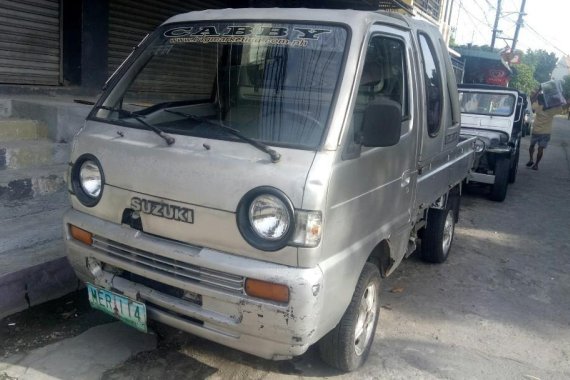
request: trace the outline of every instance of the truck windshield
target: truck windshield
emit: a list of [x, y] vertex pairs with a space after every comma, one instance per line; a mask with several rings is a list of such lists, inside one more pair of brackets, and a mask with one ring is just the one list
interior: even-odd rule
[[[233, 139], [232, 135], [211, 127], [213, 122], [232, 128], [248, 138], [272, 145], [311, 149], [318, 147], [326, 127], [339, 80], [348, 32], [340, 26], [274, 23], [212, 22], [165, 25], [157, 31], [150, 42], [108, 93], [100, 108], [93, 114], [95, 118], [135, 128], [141, 128], [141, 123], [133, 119], [133, 114], [166, 133], [221, 139]], [[109, 109], [121, 109], [129, 112], [114, 112]]]
[[459, 96], [461, 111], [463, 113], [486, 115], [495, 116], [509, 116], [513, 114], [516, 97], [511, 94], [487, 93], [460, 91]]

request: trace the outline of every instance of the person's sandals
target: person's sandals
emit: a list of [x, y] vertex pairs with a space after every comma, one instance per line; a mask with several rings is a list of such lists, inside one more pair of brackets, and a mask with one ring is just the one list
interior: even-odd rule
[[532, 161], [528, 161], [530, 162], [527, 162], [526, 166], [529, 167], [533, 166], [534, 164], [534, 162]]
[[534, 170], [538, 170], [538, 166], [537, 165], [533, 165], [531, 169]]

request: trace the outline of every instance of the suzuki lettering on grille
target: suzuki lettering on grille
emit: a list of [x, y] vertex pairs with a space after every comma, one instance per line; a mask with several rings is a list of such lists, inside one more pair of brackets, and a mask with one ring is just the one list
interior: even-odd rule
[[133, 197], [131, 200], [131, 208], [135, 211], [164, 218], [193, 224], [194, 220], [194, 211], [191, 209], [167, 204], [163, 202], [159, 202]]

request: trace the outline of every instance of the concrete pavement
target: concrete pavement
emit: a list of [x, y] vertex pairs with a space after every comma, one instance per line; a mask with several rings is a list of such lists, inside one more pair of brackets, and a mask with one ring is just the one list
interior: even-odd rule
[[81, 379], [90, 380], [100, 379], [104, 372], [122, 363], [139, 352], [152, 350], [156, 348], [156, 335], [140, 333], [120, 322], [115, 322], [92, 328], [80, 335], [32, 351], [26, 354], [15, 355], [0, 361], [0, 379], [4, 377], [26, 380], [50, 380], [54, 379], [69, 380]]

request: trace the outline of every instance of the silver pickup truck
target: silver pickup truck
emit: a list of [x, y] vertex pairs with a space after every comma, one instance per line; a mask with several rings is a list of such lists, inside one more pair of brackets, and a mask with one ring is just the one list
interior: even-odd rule
[[474, 140], [460, 137], [460, 114], [455, 79], [446, 46], [435, 26], [395, 14], [353, 11], [294, 9], [232, 9], [186, 13], [173, 17], [144, 39], [109, 81], [104, 92], [74, 140], [68, 177], [72, 208], [65, 216], [65, 238], [69, 260], [87, 286], [91, 304], [145, 332], [150, 319], [264, 358], [285, 359], [300, 355], [317, 342], [324, 361], [347, 372], [362, 365], [370, 350], [379, 314], [381, 278], [390, 275], [421, 242], [421, 255], [426, 261], [440, 263], [448, 258], [458, 216], [461, 185], [473, 164]]

